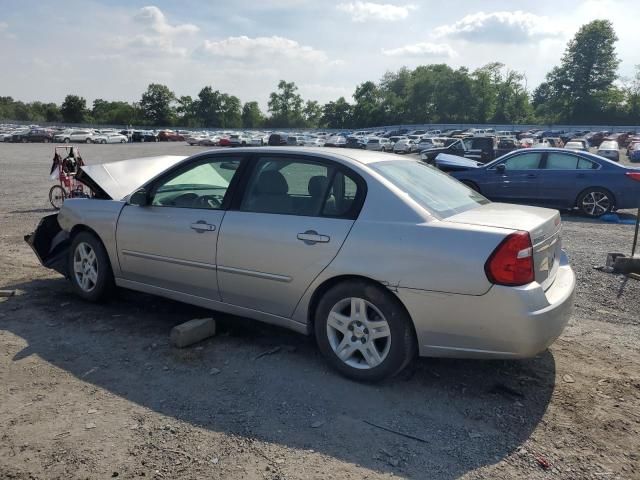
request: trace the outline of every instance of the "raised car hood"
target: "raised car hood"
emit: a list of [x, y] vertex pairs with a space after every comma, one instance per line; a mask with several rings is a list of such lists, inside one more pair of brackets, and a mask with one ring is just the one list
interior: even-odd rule
[[96, 192], [101, 191], [112, 200], [120, 200], [133, 192], [138, 188], [164, 171], [184, 160], [187, 156], [175, 156], [167, 155], [163, 156], [147, 157], [93, 165], [86, 165], [82, 167], [78, 179], [90, 187]]

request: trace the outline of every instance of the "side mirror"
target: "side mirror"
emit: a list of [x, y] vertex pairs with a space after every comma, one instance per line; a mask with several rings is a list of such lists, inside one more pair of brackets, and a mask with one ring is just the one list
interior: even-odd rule
[[504, 163], [496, 165], [496, 169], [497, 173], [501, 173], [501, 174], [505, 172], [506, 168], [504, 164]]
[[138, 206], [145, 206], [149, 204], [149, 196], [147, 191], [145, 188], [141, 188], [136, 191], [129, 197], [128, 204]]

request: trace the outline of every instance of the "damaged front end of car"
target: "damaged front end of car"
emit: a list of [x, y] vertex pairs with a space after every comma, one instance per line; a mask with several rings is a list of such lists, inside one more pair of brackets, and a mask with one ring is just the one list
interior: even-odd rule
[[58, 214], [56, 213], [42, 218], [33, 232], [24, 236], [24, 239], [34, 252], [43, 266], [54, 270], [60, 273], [66, 277], [68, 276], [68, 253], [70, 244], [70, 240], [68, 232], [64, 231], [58, 223]]

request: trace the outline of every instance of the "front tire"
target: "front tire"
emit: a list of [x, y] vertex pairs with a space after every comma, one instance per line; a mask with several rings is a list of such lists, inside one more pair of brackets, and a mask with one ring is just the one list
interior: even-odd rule
[[87, 144], [93, 143], [91, 142], [93, 141], [89, 138], [87, 138], [85, 142]]
[[612, 193], [605, 189], [601, 188], [590, 188], [583, 192], [579, 197], [577, 201], [577, 206], [584, 215], [592, 218], [596, 218], [612, 211], [614, 207], [614, 198]]
[[104, 300], [111, 294], [114, 288], [114, 279], [109, 259], [105, 248], [96, 236], [88, 232], [81, 232], [73, 238], [68, 261], [68, 270], [71, 283], [75, 293], [86, 301], [97, 302]]
[[333, 287], [324, 294], [319, 303], [315, 313], [315, 335], [320, 350], [324, 354], [331, 366], [345, 376], [357, 381], [376, 381], [393, 376], [400, 372], [416, 355], [416, 341], [411, 320], [397, 298], [381, 286], [361, 280], [354, 280], [341, 283]]

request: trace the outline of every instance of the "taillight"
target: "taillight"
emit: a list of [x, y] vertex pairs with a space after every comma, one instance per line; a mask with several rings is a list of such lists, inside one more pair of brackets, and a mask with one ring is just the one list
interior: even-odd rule
[[519, 231], [507, 236], [495, 249], [485, 264], [485, 272], [490, 282], [501, 285], [510, 286], [518, 286], [527, 284], [533, 282], [535, 277], [534, 273], [533, 250], [529, 232]]
[[637, 181], [640, 181], [640, 172], [626, 172], [626, 175], [630, 178]]

